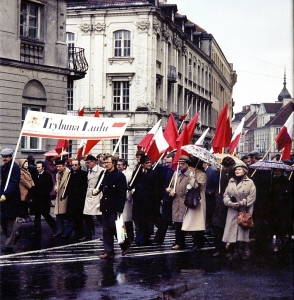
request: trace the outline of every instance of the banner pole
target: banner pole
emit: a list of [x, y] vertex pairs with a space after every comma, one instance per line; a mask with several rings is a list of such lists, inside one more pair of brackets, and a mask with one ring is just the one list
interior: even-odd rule
[[7, 189], [11, 175], [14, 162], [15, 162], [16, 154], [18, 150], [19, 145], [21, 140], [22, 134], [22, 129], [20, 135], [21, 136], [19, 136], [15, 151], [14, 152], [13, 158], [12, 161], [8, 175], [4, 190], [5, 191]]

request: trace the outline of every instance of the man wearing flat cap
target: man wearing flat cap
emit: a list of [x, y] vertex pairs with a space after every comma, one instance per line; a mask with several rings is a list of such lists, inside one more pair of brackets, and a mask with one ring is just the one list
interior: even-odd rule
[[133, 196], [133, 220], [136, 226], [136, 234], [135, 241], [137, 245], [145, 245], [149, 243], [150, 232], [149, 229], [149, 223], [154, 222], [157, 216], [156, 211], [157, 203], [159, 200], [159, 189], [157, 185], [158, 184], [157, 173], [152, 170], [152, 163], [149, 157], [143, 154], [140, 159], [140, 168], [129, 190], [135, 189]]
[[[1, 179], [0, 215], [1, 227], [7, 239], [5, 243], [5, 247], [1, 248], [2, 252], [12, 252], [15, 239], [14, 225], [17, 217], [18, 217], [21, 201], [19, 186], [20, 178], [20, 170], [18, 165], [14, 162], [13, 166], [12, 163], [13, 149], [9, 148], [5, 148], [0, 152], [4, 165], [1, 166]], [[11, 168], [12, 168], [11, 174], [8, 182], [8, 175]], [[6, 190], [5, 187], [7, 180], [8, 184]]]

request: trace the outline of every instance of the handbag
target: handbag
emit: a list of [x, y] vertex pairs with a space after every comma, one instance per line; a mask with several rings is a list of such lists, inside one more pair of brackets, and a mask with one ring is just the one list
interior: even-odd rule
[[123, 219], [123, 215], [121, 213], [120, 217], [118, 214], [117, 216], [117, 220], [115, 221], [117, 236], [117, 240], [118, 244], [120, 244], [124, 243], [126, 237], [124, 223]]
[[238, 213], [237, 220], [237, 224], [240, 226], [245, 229], [249, 229], [254, 227], [254, 224], [251, 213], [246, 211], [247, 210], [243, 209]]
[[201, 198], [200, 194], [201, 186], [202, 185], [199, 185], [195, 188], [191, 187], [193, 188], [187, 190], [186, 197], [184, 203], [188, 208], [195, 208], [199, 205]]

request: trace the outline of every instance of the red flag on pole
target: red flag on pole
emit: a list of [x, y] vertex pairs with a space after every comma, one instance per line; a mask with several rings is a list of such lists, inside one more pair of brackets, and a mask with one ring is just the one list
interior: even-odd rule
[[168, 151], [171, 151], [177, 148], [176, 141], [179, 135], [178, 132], [177, 126], [175, 122], [175, 120], [172, 113], [171, 112], [165, 129], [163, 134], [166, 141], [168, 142], [169, 146]]
[[165, 138], [164, 137], [161, 125], [158, 130], [154, 136], [153, 141], [147, 152], [148, 157], [150, 158], [152, 162], [156, 162], [160, 157], [160, 155], [166, 151], [168, 149], [169, 145]]
[[216, 129], [212, 145], [215, 154], [216, 153], [222, 153], [223, 148], [229, 146], [231, 138], [231, 132], [230, 121], [228, 112], [228, 104], [226, 104], [222, 110], [218, 118], [216, 126]]
[[69, 141], [65, 139], [59, 139], [55, 147], [55, 151], [60, 155], [64, 149], [65, 150], [69, 145]]
[[[87, 140], [86, 144], [84, 148], [84, 152], [86, 156], [90, 151], [100, 140]], [[97, 110], [96, 109], [94, 116], [95, 117], [100, 117], [99, 111]]]
[[286, 122], [275, 139], [276, 142], [278, 147], [278, 151], [284, 149], [282, 153], [282, 158], [283, 160], [288, 159], [290, 159], [290, 155], [292, 143], [293, 135], [293, 112], [292, 112], [286, 121]]
[[81, 104], [79, 111], [78, 109], [78, 116], [84, 116], [84, 106], [82, 105], [82, 101]]

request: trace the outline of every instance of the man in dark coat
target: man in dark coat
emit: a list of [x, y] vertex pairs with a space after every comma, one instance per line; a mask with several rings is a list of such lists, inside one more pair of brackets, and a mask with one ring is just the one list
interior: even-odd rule
[[228, 208], [224, 205], [223, 198], [224, 193], [230, 179], [234, 174], [233, 168], [235, 164], [234, 158], [228, 157], [224, 157], [221, 163], [222, 167], [220, 172], [219, 185], [216, 189], [216, 197], [215, 208], [212, 219], [212, 223], [215, 240], [216, 251], [213, 255], [215, 258], [225, 253], [225, 246], [222, 240], [223, 235], [226, 222], [227, 212]]
[[68, 222], [64, 232], [64, 237], [69, 238], [73, 230], [75, 231], [75, 235], [77, 239], [82, 238], [83, 236], [83, 212], [88, 183], [87, 175], [86, 171], [81, 170], [80, 166], [80, 162], [77, 160], [73, 160], [71, 164], [71, 171], [70, 178], [67, 185], [66, 190], [63, 197], [68, 197], [67, 207], [66, 212], [66, 218]]
[[[18, 165], [14, 162], [12, 166], [12, 156], [14, 151], [9, 148], [4, 148], [1, 152], [2, 159], [4, 164], [1, 168], [1, 186], [0, 209], [0, 215], [1, 227], [7, 239], [5, 243], [5, 247], [1, 248], [2, 252], [13, 252], [13, 246], [15, 243], [15, 232], [14, 228], [16, 219], [19, 213], [21, 201], [19, 186], [20, 178], [20, 169]], [[11, 168], [12, 168], [11, 175], [8, 181], [8, 175]], [[7, 181], [8, 183], [6, 190], [5, 188]]]
[[50, 210], [51, 198], [50, 193], [53, 187], [53, 183], [51, 174], [45, 171], [45, 165], [43, 161], [37, 161], [36, 168], [38, 173], [35, 178], [33, 178], [35, 185], [33, 192], [33, 199], [30, 212], [35, 215], [34, 226], [34, 232], [31, 233], [34, 235], [42, 235], [41, 219], [41, 215], [42, 215], [54, 233], [56, 226], [56, 222], [54, 218], [50, 214]]
[[159, 198], [158, 193], [159, 193], [157, 173], [151, 169], [152, 165], [150, 158], [146, 156], [142, 156], [140, 160], [140, 165], [141, 167], [138, 173], [129, 189], [135, 189], [133, 196], [133, 219], [135, 223], [136, 227], [136, 236], [135, 241], [137, 245], [144, 245], [148, 244], [150, 235], [148, 224], [150, 222], [154, 222], [158, 214], [158, 204]]
[[[103, 159], [105, 171], [100, 174], [98, 181], [98, 183], [103, 175], [103, 179], [99, 187], [99, 191], [103, 193], [100, 203], [100, 210], [102, 213], [103, 237], [104, 253], [99, 256], [103, 259], [114, 258], [114, 236], [117, 236], [115, 221], [117, 220], [117, 216], [121, 215], [123, 211], [126, 199], [126, 195], [127, 187], [126, 178], [124, 174], [118, 171], [116, 165], [117, 161], [114, 157], [110, 155], [106, 155]], [[127, 254], [129, 250], [131, 243], [126, 239], [120, 246], [122, 250], [122, 254], [123, 256]]]

